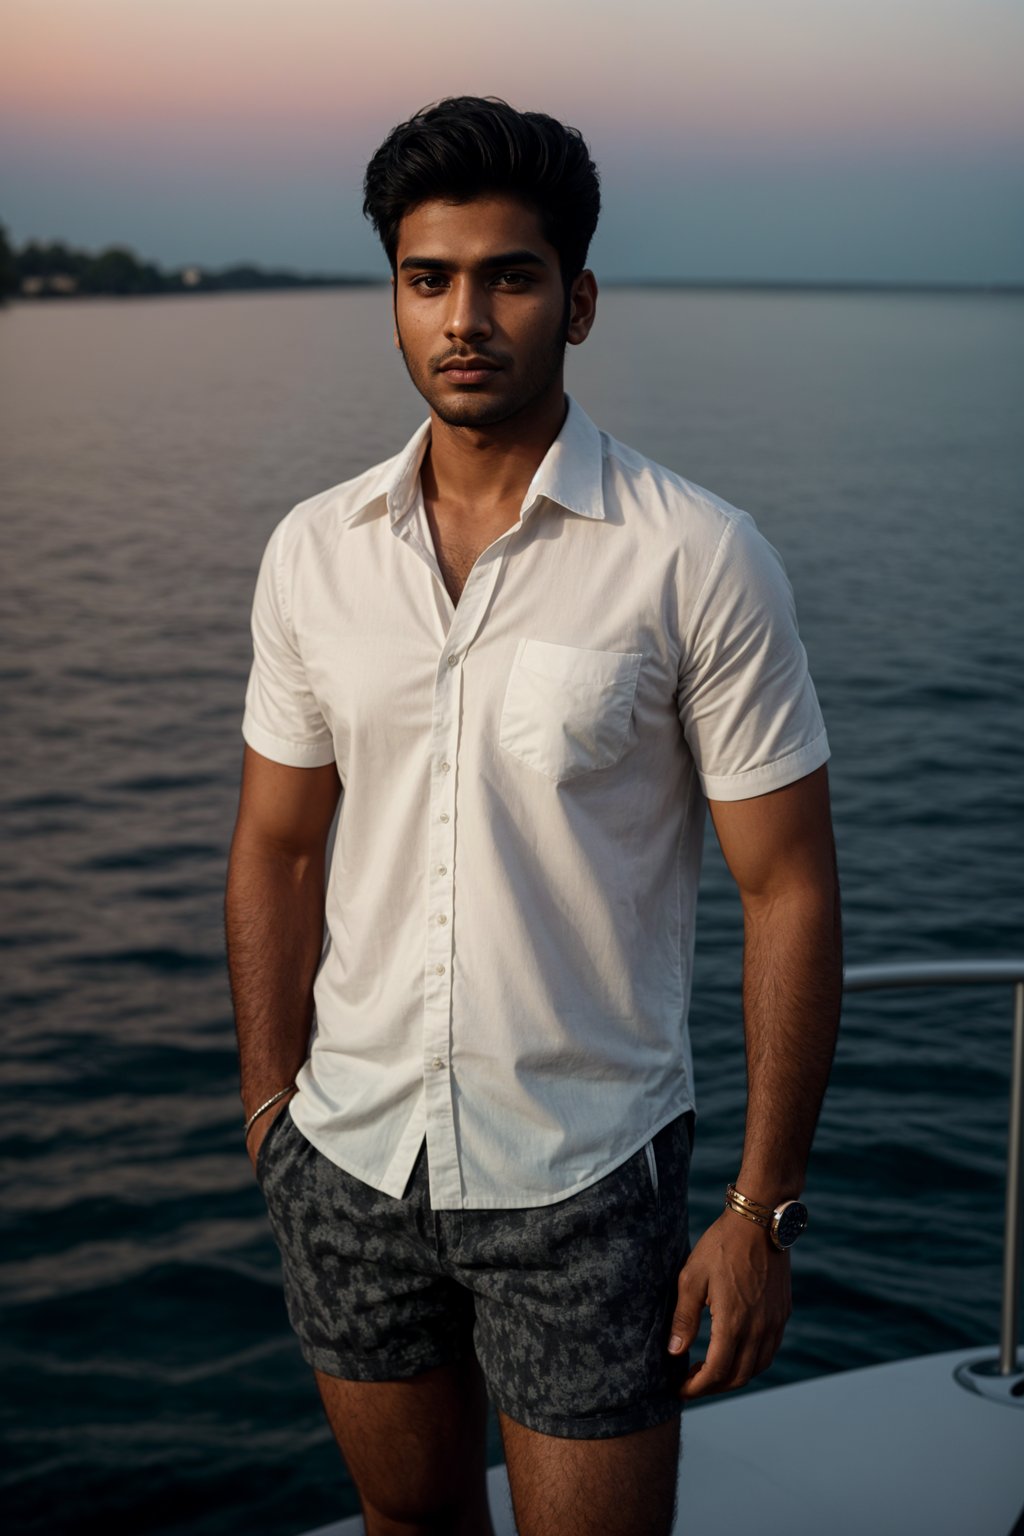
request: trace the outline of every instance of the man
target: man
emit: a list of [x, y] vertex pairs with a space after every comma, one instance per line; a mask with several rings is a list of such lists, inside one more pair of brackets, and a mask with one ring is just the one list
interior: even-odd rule
[[[248, 1144], [282, 1254], [289, 1314], [361, 1498], [369, 1536], [490, 1532], [483, 1473], [486, 1397], [497, 1405], [520, 1536], [663, 1536], [672, 1522], [682, 1402], [739, 1386], [771, 1363], [791, 1307], [788, 1244], [803, 1225], [800, 1188], [834, 1046], [840, 990], [838, 908], [826, 778], [827, 744], [781, 563], [747, 516], [600, 433], [563, 391], [564, 346], [584, 343], [594, 321], [598, 286], [584, 262], [599, 210], [598, 177], [576, 130], [492, 100], [459, 97], [395, 129], [367, 168], [366, 204], [393, 268], [395, 339], [430, 418], [398, 457], [297, 506], [273, 533], [262, 564], [253, 612], [254, 658], [243, 729], [247, 747], [225, 907]], [[722, 1214], [687, 1257], [686, 1186], [694, 1121], [687, 1011], [705, 801], [744, 905], [744, 1003], [749, 1089], [742, 1163]], [[704, 1306], [714, 1314], [707, 1360], [686, 1366]], [[325, 848], [340, 803], [325, 906]]]

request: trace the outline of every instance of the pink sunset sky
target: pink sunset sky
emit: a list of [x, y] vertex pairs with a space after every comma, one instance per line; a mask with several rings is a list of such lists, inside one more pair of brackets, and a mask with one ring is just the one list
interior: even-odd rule
[[602, 171], [606, 204], [592, 262], [603, 277], [1024, 282], [1024, 8], [1015, 0], [679, 0], [516, 0], [503, 6], [358, 0], [49, 0], [44, 5], [7, 8], [0, 70], [0, 217], [13, 241], [56, 237], [90, 248], [121, 242], [164, 264], [252, 261], [310, 270], [380, 273], [383, 259], [360, 215], [361, 169], [390, 126], [430, 100], [457, 93], [493, 94], [558, 116], [582, 129]]

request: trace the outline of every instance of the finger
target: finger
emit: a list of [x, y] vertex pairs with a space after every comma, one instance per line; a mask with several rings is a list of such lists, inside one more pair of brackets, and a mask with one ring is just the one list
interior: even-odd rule
[[738, 1336], [722, 1323], [713, 1321], [711, 1337], [706, 1359], [689, 1375], [684, 1383], [681, 1395], [687, 1399], [706, 1395], [726, 1389], [731, 1379], [738, 1348], [740, 1342]]
[[758, 1352], [752, 1375], [758, 1375], [767, 1370], [773, 1362], [781, 1340], [780, 1336], [771, 1334], [762, 1343]]
[[681, 1276], [677, 1297], [677, 1303], [670, 1327], [668, 1351], [673, 1354], [682, 1354], [690, 1347], [698, 1334], [704, 1303], [690, 1287], [684, 1287]]
[[781, 1332], [765, 1320], [759, 1321], [755, 1318], [750, 1321], [745, 1337], [741, 1338], [733, 1364], [732, 1377], [724, 1390], [732, 1390], [744, 1386], [754, 1377], [769, 1367], [781, 1341]]
[[723, 1385], [720, 1390], [725, 1391], [731, 1391], [745, 1386], [757, 1372], [760, 1349], [755, 1347], [748, 1347], [737, 1354], [733, 1361], [732, 1368], [729, 1378]]
[[696, 1381], [703, 1369], [705, 1363], [702, 1359], [693, 1363], [689, 1368], [680, 1391], [680, 1396], [683, 1397], [693, 1395], [687, 1391], [690, 1383]]

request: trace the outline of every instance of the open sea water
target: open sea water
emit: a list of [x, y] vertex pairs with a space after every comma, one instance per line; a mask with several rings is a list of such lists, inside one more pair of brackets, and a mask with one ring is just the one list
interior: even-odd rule
[[[423, 415], [391, 344], [387, 290], [12, 306], [0, 314], [0, 433], [3, 461], [2, 1010], [6, 1039], [0, 1133], [3, 1185], [2, 1504], [6, 1529], [60, 1536], [89, 1532], [291, 1536], [357, 1507], [284, 1312], [276, 1251], [243, 1145], [219, 908], [238, 780], [251, 592], [265, 538], [290, 505], [396, 451]], [[998, 296], [609, 290], [592, 340], [569, 356], [569, 388], [602, 427], [751, 512], [786, 559], [833, 748], [831, 771], [850, 963], [1018, 954], [1024, 949], [1024, 712], [1022, 708], [1024, 299]], [[754, 1388], [910, 1354], [996, 1340], [1011, 1008], [1009, 989], [863, 995], [850, 1001], [806, 1191], [814, 1224], [795, 1255], [795, 1310], [781, 1357]], [[692, 1027], [700, 1111], [692, 1193], [694, 1233], [714, 1217], [740, 1156], [743, 1096], [739, 905], [713, 845], [706, 858]]]

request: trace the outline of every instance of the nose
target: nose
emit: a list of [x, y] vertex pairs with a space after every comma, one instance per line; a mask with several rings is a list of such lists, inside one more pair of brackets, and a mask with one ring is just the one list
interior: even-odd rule
[[456, 277], [452, 283], [446, 320], [446, 333], [450, 339], [465, 342], [489, 336], [492, 329], [486, 290], [467, 275]]

